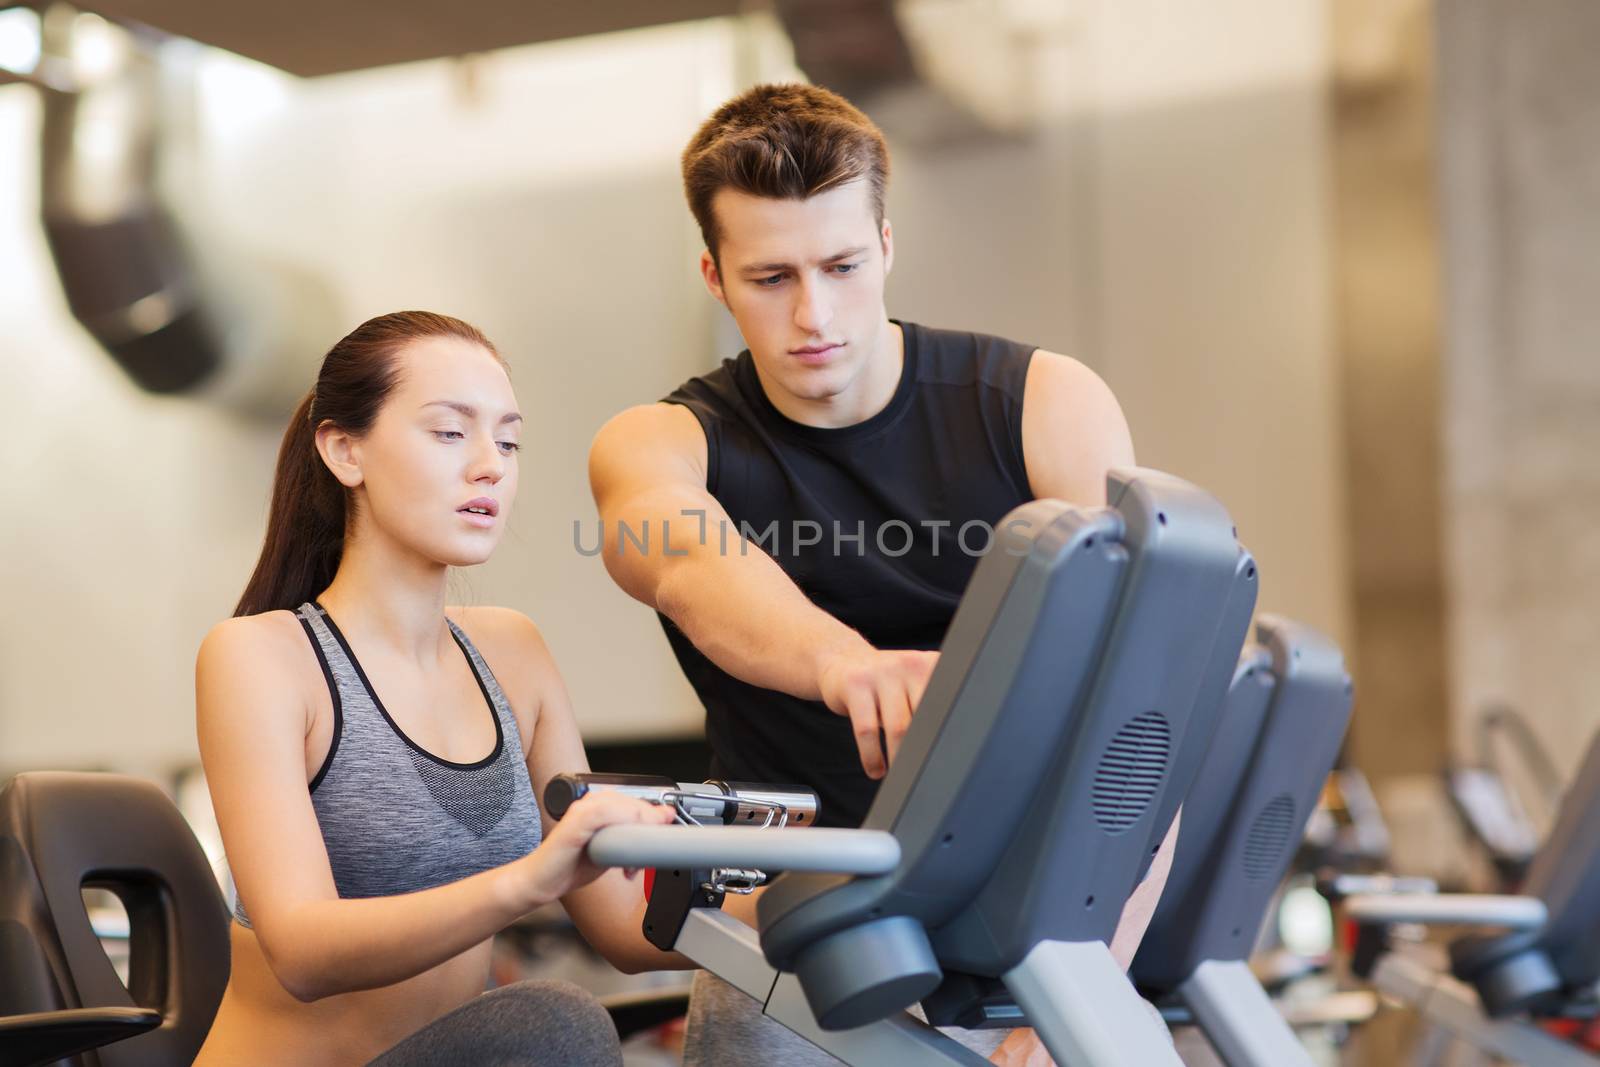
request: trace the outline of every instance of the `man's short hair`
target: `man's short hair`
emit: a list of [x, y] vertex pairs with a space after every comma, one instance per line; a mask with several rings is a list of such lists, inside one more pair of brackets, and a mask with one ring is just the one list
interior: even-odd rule
[[717, 256], [719, 235], [712, 209], [713, 198], [720, 189], [731, 188], [757, 197], [804, 200], [850, 181], [866, 179], [875, 219], [881, 228], [890, 159], [881, 130], [862, 112], [835, 92], [805, 84], [758, 85], [721, 106], [699, 129], [682, 154], [682, 170], [688, 203], [712, 256]]

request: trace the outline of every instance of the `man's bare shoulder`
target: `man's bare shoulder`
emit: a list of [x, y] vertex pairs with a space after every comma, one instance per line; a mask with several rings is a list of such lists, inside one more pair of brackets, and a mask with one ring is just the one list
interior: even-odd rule
[[669, 445], [692, 443], [697, 437], [703, 446], [705, 435], [698, 419], [688, 407], [678, 403], [656, 402], [633, 406], [620, 412], [607, 421], [596, 436], [597, 445], [603, 439], [618, 438], [628, 441], [653, 443]]
[[680, 404], [658, 402], [629, 408], [612, 417], [597, 433], [590, 451], [590, 478], [597, 486], [636, 471], [662, 472], [675, 470], [687, 477], [697, 477], [703, 485], [707, 461], [707, 443], [705, 433], [694, 413]]
[[1131, 466], [1135, 463], [1133, 444], [1125, 416], [1109, 386], [1091, 367], [1071, 357], [1041, 349], [1035, 352], [1027, 373], [1022, 415], [1024, 461], [1034, 496], [1061, 499], [1088, 506], [1103, 505], [1105, 473], [1111, 468]]
[[1063, 390], [1096, 400], [1112, 398], [1110, 388], [1099, 374], [1082, 361], [1067, 355], [1040, 348], [1035, 350], [1028, 369], [1027, 388], [1031, 391], [1036, 383], [1041, 387], [1052, 391]]

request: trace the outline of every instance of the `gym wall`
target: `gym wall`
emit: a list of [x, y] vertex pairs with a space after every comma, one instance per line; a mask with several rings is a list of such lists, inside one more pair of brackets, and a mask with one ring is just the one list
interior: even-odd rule
[[1600, 81], [1591, 46], [1600, 34], [1600, 7], [1582, 0], [1534, 0], [1511, 9], [1485, 0], [1440, 0], [1437, 7], [1440, 185], [1445, 284], [1444, 471], [1442, 491], [1450, 612], [1453, 723], [1457, 740], [1467, 740], [1486, 705], [1507, 701], [1524, 713], [1565, 776], [1573, 774], [1600, 722], [1600, 620], [1600, 545], [1593, 531], [1600, 508], [1600, 358], [1600, 269], [1594, 251], [1600, 244], [1600, 141], [1594, 116]]
[[[695, 732], [700, 716], [652, 617], [572, 549], [572, 520], [593, 524], [583, 462], [592, 433], [616, 409], [654, 397], [731, 352], [722, 315], [703, 294], [693, 265], [700, 246], [678, 190], [676, 155], [703, 113], [747, 82], [795, 76], [780, 35], [763, 19], [690, 24], [492, 53], [469, 64], [431, 63], [297, 82], [235, 60], [215, 59], [196, 123], [190, 209], [238, 270], [290, 270], [335, 304], [344, 323], [403, 306], [437, 307], [481, 324], [507, 354], [528, 423], [518, 510], [493, 562], [455, 578], [456, 600], [512, 604], [540, 622], [568, 679], [586, 735], [600, 741]], [[1082, 5], [1040, 73], [1041, 122], [1029, 137], [936, 149], [889, 133], [897, 155], [891, 206], [899, 253], [889, 304], [898, 316], [1016, 336], [1082, 358], [1106, 376], [1126, 407], [1142, 462], [1184, 474], [1225, 499], [1267, 576], [1261, 607], [1291, 613], [1344, 641], [1348, 634], [1328, 297], [1321, 3], [1241, 0], [1202, 7], [1124, 0]], [[0, 87], [0, 386], [12, 424], [0, 461], [0, 583], [10, 607], [0, 628], [0, 769], [99, 766], [161, 775], [193, 759], [193, 652], [207, 628], [230, 611], [257, 553], [280, 422], [252, 423], [217, 405], [138, 394], [70, 319], [51, 273], [37, 222], [37, 103], [30, 88]]]

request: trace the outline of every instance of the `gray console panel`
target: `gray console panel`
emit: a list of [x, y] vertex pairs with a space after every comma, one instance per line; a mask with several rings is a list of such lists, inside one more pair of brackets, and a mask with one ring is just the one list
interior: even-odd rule
[[[894, 873], [872, 878], [785, 874], [758, 903], [763, 949], [771, 963], [807, 978], [804, 953], [832, 935], [896, 916], [913, 916], [925, 928], [942, 967], [995, 978], [1014, 970], [1038, 943], [1107, 941], [1162, 829], [1156, 821], [1178, 805], [1166, 795], [1174, 767], [1197, 767], [1216, 721], [1217, 708], [1197, 709], [1209, 680], [1216, 705], [1238, 654], [1256, 587], [1255, 568], [1235, 540], [1231, 520], [1215, 499], [1176, 478], [1142, 470], [1113, 476], [1109, 494], [1120, 510], [1090, 512], [1043, 500], [1013, 511], [974, 576], [941, 650], [941, 659], [894, 765], [867, 818], [866, 828], [891, 830], [902, 844], [902, 861]], [[905, 1005], [857, 998], [833, 1019], [853, 1025]], [[828, 974], [806, 987], [825, 989]]]

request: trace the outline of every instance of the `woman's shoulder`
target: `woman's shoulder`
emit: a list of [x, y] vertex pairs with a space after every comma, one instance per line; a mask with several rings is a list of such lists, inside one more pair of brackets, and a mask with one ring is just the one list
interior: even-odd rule
[[254, 615], [229, 618], [214, 625], [201, 642], [197, 659], [197, 669], [204, 671], [209, 667], [234, 672], [242, 670], [252, 674], [266, 672], [280, 673], [293, 668], [306, 658], [307, 642], [298, 616], [290, 610], [274, 610]]
[[446, 615], [461, 628], [486, 657], [495, 658], [496, 651], [523, 660], [530, 657], [541, 660], [549, 657], [548, 648], [538, 626], [524, 613], [512, 608], [496, 606], [448, 606]]
[[207, 634], [202, 644], [202, 649], [208, 645], [229, 647], [242, 644], [267, 651], [291, 641], [304, 641], [300, 618], [295, 612], [286, 609], [268, 611], [253, 615], [231, 617], [216, 623]]
[[[213, 626], [200, 645], [196, 665], [197, 710], [203, 726], [207, 721], [251, 721], [260, 726], [259, 714], [273, 712], [272, 720], [303, 726], [300, 720], [309, 714], [311, 686], [321, 678], [319, 665], [295, 614], [286, 609], [227, 619]], [[280, 710], [285, 714], [281, 720], [274, 713]], [[237, 714], [244, 709], [252, 715]]]
[[550, 650], [538, 626], [523, 612], [511, 608], [491, 606], [457, 606], [445, 608], [447, 615], [463, 630], [485, 659], [507, 693], [523, 696], [536, 706], [552, 683], [559, 683], [560, 677]]
[[202, 647], [243, 643], [261, 645], [280, 642], [284, 635], [299, 631], [299, 618], [294, 612], [287, 610], [273, 610], [253, 615], [237, 616], [224, 619], [212, 626], [202, 643]]

